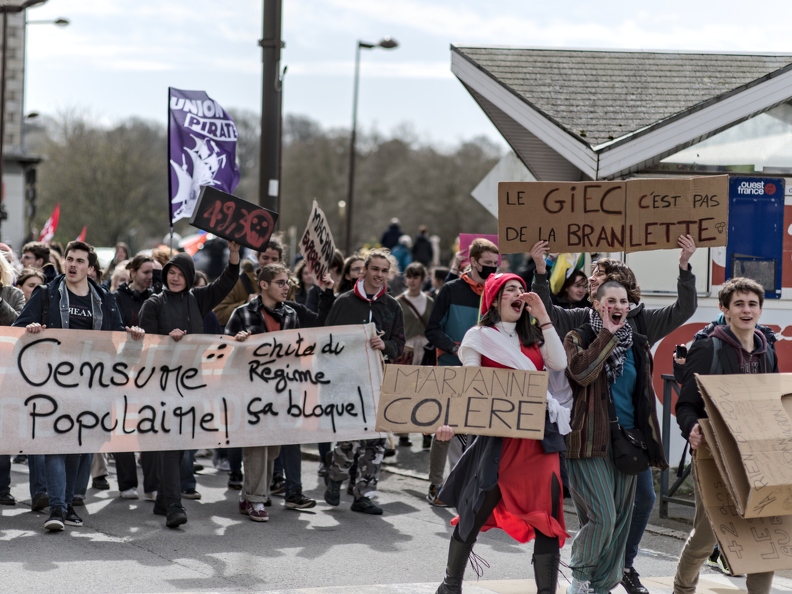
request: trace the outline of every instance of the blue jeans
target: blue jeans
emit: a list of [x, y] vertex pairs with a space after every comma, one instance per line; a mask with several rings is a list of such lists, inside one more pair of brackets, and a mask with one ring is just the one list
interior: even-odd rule
[[188, 491], [196, 488], [196, 481], [194, 471], [194, 463], [196, 450], [185, 450], [180, 463], [180, 488], [182, 492]]
[[[285, 496], [288, 497], [294, 493], [302, 490], [301, 479], [301, 448], [299, 444], [294, 445], [286, 445], [282, 446], [278, 460], [281, 460], [285, 476]], [[277, 467], [277, 459], [276, 461], [276, 469]]]
[[74, 490], [80, 461], [80, 454], [49, 454], [44, 456], [46, 468], [47, 491], [49, 495], [50, 509], [54, 510], [58, 506], [65, 510], [73, 501]]
[[47, 484], [46, 469], [44, 455], [28, 455], [29, 481], [29, 486], [31, 501], [38, 495], [47, 493]]
[[653, 480], [652, 468], [649, 468], [636, 477], [636, 490], [632, 518], [625, 553], [625, 568], [633, 567], [633, 563], [638, 551], [641, 540], [649, 520], [656, 498]]
[[0, 494], [6, 494], [10, 493], [10, 487], [11, 479], [10, 475], [11, 467], [11, 459], [10, 455], [0, 455]]
[[74, 494], [85, 497], [90, 479], [91, 467], [92, 466], [93, 454], [79, 454], [80, 458], [78, 468], [76, 480], [74, 488]]

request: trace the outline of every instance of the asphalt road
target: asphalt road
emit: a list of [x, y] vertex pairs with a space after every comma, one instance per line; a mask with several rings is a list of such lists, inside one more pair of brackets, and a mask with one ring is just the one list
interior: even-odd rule
[[[86, 525], [59, 533], [46, 533], [42, 527], [47, 515], [30, 511], [27, 489], [27, 466], [14, 464], [12, 470], [12, 490], [18, 505], [0, 509], [0, 592], [124, 592], [135, 593], [186, 592], [285, 592], [298, 589], [338, 587], [316, 592], [407, 592], [432, 594], [443, 575], [453, 511], [429, 506], [424, 499], [427, 482], [421, 478], [428, 456], [416, 445], [413, 452], [399, 452], [399, 463], [382, 474], [378, 499], [385, 512], [382, 517], [368, 516], [350, 511], [351, 497], [343, 493], [341, 506], [333, 509], [324, 503], [315, 461], [303, 461], [304, 492], [320, 501], [314, 510], [300, 512], [284, 509], [282, 498], [275, 496], [268, 524], [255, 523], [237, 512], [238, 492], [226, 489], [227, 474], [209, 470], [198, 476], [198, 489], [204, 497], [199, 501], [184, 500], [189, 522], [178, 530], [166, 529], [163, 517], [152, 515], [152, 502], [120, 500], [117, 490], [101, 491], [89, 489], [85, 508], [78, 508]], [[499, 530], [482, 534], [475, 551], [490, 564], [477, 588], [471, 570], [467, 575], [470, 584], [465, 593], [523, 591], [532, 581], [531, 546], [517, 544]], [[671, 577], [683, 542], [673, 530], [662, 534], [647, 532], [635, 566], [643, 577]], [[566, 513], [569, 532], [577, 529], [576, 515]], [[792, 591], [792, 582], [779, 578], [780, 592]], [[497, 582], [507, 589], [491, 590], [483, 587]], [[563, 561], [569, 562], [569, 544], [563, 550]], [[111, 487], [117, 489], [111, 464]], [[372, 584], [391, 585], [372, 589]], [[199, 459], [204, 464], [211, 467], [211, 461]], [[658, 586], [657, 592], [671, 592]]]

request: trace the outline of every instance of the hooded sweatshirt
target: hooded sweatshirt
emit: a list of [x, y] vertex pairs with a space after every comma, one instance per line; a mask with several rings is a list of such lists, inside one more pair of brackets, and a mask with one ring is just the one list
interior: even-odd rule
[[[166, 335], [175, 329], [186, 330], [188, 334], [203, 334], [203, 319], [213, 308], [217, 306], [236, 284], [239, 272], [239, 264], [228, 263], [221, 276], [207, 286], [195, 288], [191, 288], [195, 278], [195, 267], [192, 259], [187, 253], [178, 253], [162, 269], [164, 287], [162, 293], [152, 296], [145, 301], [140, 311], [140, 325], [147, 333]], [[167, 285], [168, 270], [175, 265], [184, 275], [187, 288], [179, 292], [172, 292]]]
[[761, 363], [764, 359], [764, 355], [767, 348], [767, 341], [762, 331], [754, 330], [754, 340], [755, 348], [750, 354], [736, 337], [728, 326], [722, 325], [715, 328], [711, 335], [721, 340], [734, 348], [739, 366], [739, 373], [744, 374], [754, 374], [766, 372], [767, 370], [761, 368]]

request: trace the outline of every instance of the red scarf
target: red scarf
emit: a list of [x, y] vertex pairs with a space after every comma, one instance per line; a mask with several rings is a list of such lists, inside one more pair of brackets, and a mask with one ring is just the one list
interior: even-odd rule
[[364, 287], [364, 279], [362, 278], [355, 283], [353, 290], [355, 295], [359, 298], [367, 302], [371, 303], [375, 301], [382, 296], [387, 292], [387, 288], [385, 282], [383, 285], [373, 297], [369, 298], [366, 293]]

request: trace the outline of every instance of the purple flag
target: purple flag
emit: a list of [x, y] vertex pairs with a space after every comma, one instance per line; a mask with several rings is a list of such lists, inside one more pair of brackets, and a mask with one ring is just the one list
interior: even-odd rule
[[233, 120], [218, 103], [213, 100], [203, 91], [187, 91], [169, 88], [169, 191], [171, 224], [179, 219], [191, 217], [202, 186], [211, 186], [232, 195], [241, 177], [235, 157], [238, 132]]

